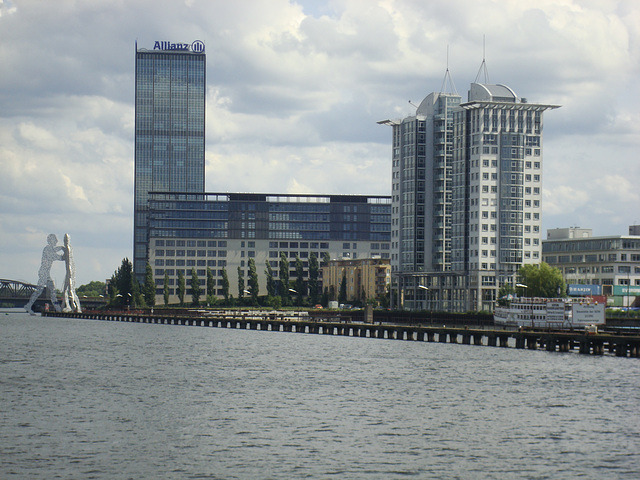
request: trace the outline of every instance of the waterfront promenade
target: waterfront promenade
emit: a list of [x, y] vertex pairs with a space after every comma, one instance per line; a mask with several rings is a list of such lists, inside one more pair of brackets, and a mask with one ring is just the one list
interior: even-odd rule
[[46, 312], [42, 316], [78, 318], [107, 321], [218, 328], [310, 334], [332, 335], [425, 342], [433, 342], [521, 349], [544, 349], [551, 352], [569, 352], [575, 350], [582, 354], [602, 355], [606, 353], [622, 357], [640, 358], [640, 336], [604, 333], [588, 334], [582, 331], [538, 331], [442, 326], [423, 326], [356, 322], [338, 317], [310, 318], [303, 314], [282, 312], [202, 311], [197, 315], [176, 315], [144, 313], [107, 312], [62, 313]]

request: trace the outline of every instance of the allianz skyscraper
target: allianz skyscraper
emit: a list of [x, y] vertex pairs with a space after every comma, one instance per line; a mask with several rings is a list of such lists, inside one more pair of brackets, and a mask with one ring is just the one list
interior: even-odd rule
[[205, 106], [206, 60], [203, 42], [197, 41], [190, 44], [156, 40], [152, 49], [136, 48], [135, 114], [134, 233], [134, 252], [133, 267], [136, 275], [141, 281], [145, 272], [148, 245], [147, 232], [149, 192], [157, 191], [170, 192], [204, 192], [205, 172]]

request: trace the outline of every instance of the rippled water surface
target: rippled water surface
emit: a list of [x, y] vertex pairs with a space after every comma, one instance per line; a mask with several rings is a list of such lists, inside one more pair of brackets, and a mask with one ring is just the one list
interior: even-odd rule
[[319, 335], [33, 317], [24, 314], [0, 312], [0, 478], [98, 478], [327, 479], [456, 478], [535, 479], [539, 478], [638, 479], [640, 470], [640, 361], [635, 359], [461, 345]]

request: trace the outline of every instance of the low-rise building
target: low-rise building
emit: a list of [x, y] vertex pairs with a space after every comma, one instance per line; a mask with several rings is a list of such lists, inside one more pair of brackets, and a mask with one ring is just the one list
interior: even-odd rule
[[593, 237], [592, 230], [575, 227], [547, 230], [547, 239], [542, 242], [543, 261], [560, 270], [569, 287], [569, 293], [584, 291], [608, 296], [608, 305], [623, 307], [634, 306], [640, 293], [640, 229], [636, 226], [630, 226], [628, 235]]
[[[153, 270], [158, 304], [162, 302], [164, 275], [168, 275], [170, 303], [177, 302], [176, 286], [179, 272], [190, 282], [192, 268], [196, 270], [200, 283], [205, 287], [207, 268], [211, 269], [214, 276], [216, 296], [223, 296], [223, 270], [227, 273], [230, 295], [238, 296], [238, 268], [246, 281], [249, 277], [249, 260], [254, 259], [259, 280], [259, 295], [266, 295], [266, 262], [272, 267], [274, 279], [278, 280], [280, 256], [283, 252], [289, 260], [289, 279], [296, 280], [296, 257], [303, 262], [305, 282], [308, 277], [309, 259], [313, 255], [320, 261], [331, 258], [345, 258], [352, 259], [378, 257], [385, 260], [390, 258], [390, 233], [391, 201], [389, 196], [264, 194], [248, 193], [207, 193], [203, 194], [152, 192], [149, 200], [148, 246], [148, 258]], [[318, 286], [322, 294], [322, 283]]]
[[328, 295], [330, 300], [338, 300], [343, 280], [346, 286], [346, 302], [356, 302], [364, 304], [371, 300], [378, 300], [387, 294], [391, 278], [391, 267], [389, 258], [378, 258], [344, 259], [331, 259], [322, 269], [323, 286]]

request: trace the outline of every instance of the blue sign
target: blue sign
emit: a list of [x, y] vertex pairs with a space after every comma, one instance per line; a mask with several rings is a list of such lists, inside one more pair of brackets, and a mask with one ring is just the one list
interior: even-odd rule
[[574, 296], [602, 295], [602, 289], [601, 285], [592, 285], [572, 284], [568, 284], [568, 295]]
[[203, 42], [199, 40], [197, 40], [190, 44], [182, 43], [174, 43], [167, 41], [155, 41], [153, 50], [174, 51], [183, 51], [187, 52], [190, 51], [194, 53], [204, 53], [205, 49], [205, 46]]
[[199, 40], [195, 40], [191, 45], [191, 51], [195, 53], [204, 53], [205, 49], [205, 46], [203, 42]]

